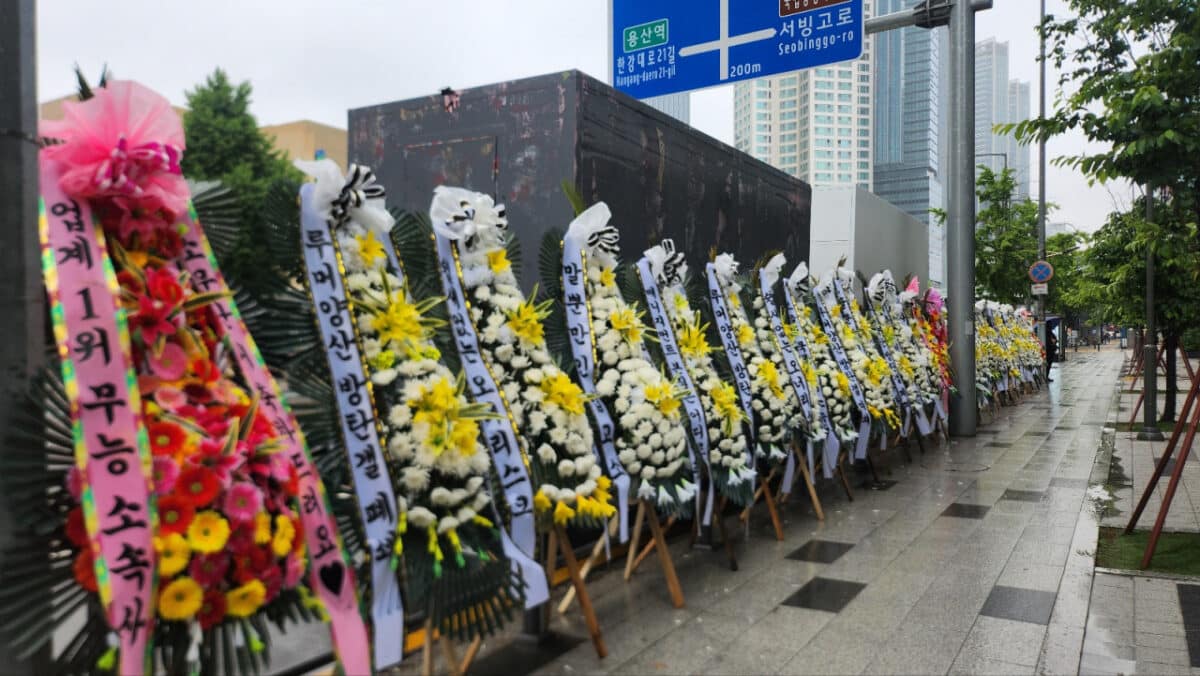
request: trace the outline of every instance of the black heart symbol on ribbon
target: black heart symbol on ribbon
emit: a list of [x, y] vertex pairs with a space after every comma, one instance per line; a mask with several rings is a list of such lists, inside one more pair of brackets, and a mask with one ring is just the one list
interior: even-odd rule
[[332, 592], [335, 596], [339, 595], [344, 581], [345, 572], [343, 564], [339, 561], [324, 565], [319, 568], [319, 577], [323, 585]]

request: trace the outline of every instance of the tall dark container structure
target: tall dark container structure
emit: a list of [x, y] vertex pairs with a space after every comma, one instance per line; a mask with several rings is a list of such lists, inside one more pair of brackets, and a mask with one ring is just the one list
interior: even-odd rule
[[606, 201], [622, 234], [623, 259], [632, 260], [663, 237], [672, 237], [695, 269], [708, 259], [710, 249], [733, 252], [747, 267], [768, 251], [784, 250], [791, 262], [808, 259], [812, 190], [807, 184], [710, 137], [576, 70], [462, 90], [452, 95], [439, 94], [355, 109], [349, 112], [350, 161], [371, 165], [388, 192], [389, 205], [426, 212], [435, 186], [446, 183], [488, 193], [506, 205], [511, 228], [523, 242], [522, 283], [528, 290], [537, 278], [536, 252], [544, 232], [553, 227], [566, 228], [574, 214], [560, 187], [565, 179], [589, 202]]

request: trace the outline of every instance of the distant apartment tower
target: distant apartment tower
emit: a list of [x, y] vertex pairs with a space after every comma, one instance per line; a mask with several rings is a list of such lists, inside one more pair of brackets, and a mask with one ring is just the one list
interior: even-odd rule
[[[1014, 172], [1014, 178], [1016, 182], [1016, 197], [1022, 198], [1030, 196], [1030, 156], [1031, 148], [1029, 144], [1021, 145], [1015, 137], [1010, 135], [1007, 140], [1010, 165]], [[1031, 118], [1030, 83], [1010, 79], [1009, 84], [1007, 122], [1018, 122]]]
[[1021, 121], [1030, 118], [1030, 83], [1009, 79], [1009, 44], [989, 38], [976, 44], [976, 91], [975, 130], [976, 164], [986, 166], [998, 173], [1006, 166], [1012, 170], [1016, 184], [1015, 197], [1030, 196], [1030, 146], [1018, 144], [1013, 136], [997, 134], [993, 130], [996, 124]]
[[[872, 41], [866, 40], [861, 59], [771, 77], [735, 83], [734, 137], [737, 148], [813, 185], [855, 185], [868, 189], [872, 186], [873, 164], [871, 135], [873, 115]], [[864, 16], [873, 16], [873, 0], [864, 0]]]
[[666, 114], [671, 116], [680, 121], [690, 125], [690, 92], [685, 92], [647, 98], [643, 102]]
[[[941, 65], [947, 54], [947, 31], [910, 27], [881, 33], [875, 36], [874, 86], [874, 173], [873, 192], [925, 223], [930, 221], [929, 208], [944, 207], [944, 152], [940, 140], [947, 101]], [[881, 15], [912, 8], [920, 0], [878, 0], [878, 10]]]
[[976, 165], [983, 165], [998, 173], [1006, 166], [1013, 167], [1012, 157], [1007, 157], [1009, 151], [1008, 138], [994, 133], [993, 126], [1006, 120], [1009, 110], [1009, 44], [990, 38], [977, 43], [975, 47], [975, 141]]

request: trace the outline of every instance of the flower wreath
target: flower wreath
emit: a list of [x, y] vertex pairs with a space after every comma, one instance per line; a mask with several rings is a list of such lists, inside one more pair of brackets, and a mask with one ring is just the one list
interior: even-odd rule
[[[774, 467], [787, 459], [789, 451], [786, 446], [793, 431], [803, 424], [799, 401], [787, 378], [787, 374], [766, 317], [760, 316], [752, 327], [741, 299], [742, 287], [737, 278], [738, 264], [731, 254], [721, 254], [714, 259], [713, 268], [728, 314], [732, 336], [746, 361], [751, 389], [753, 417], [752, 427], [756, 444], [756, 458], [767, 460]], [[755, 294], [756, 307], [762, 312], [762, 300], [760, 294]]]
[[735, 388], [721, 379], [712, 360], [712, 348], [706, 337], [707, 326], [701, 324], [700, 314], [692, 309], [684, 289], [687, 267], [680, 254], [675, 254], [670, 239], [644, 252], [650, 272], [658, 283], [662, 307], [675, 338], [680, 355], [698, 395], [706, 423], [709, 471], [718, 493], [740, 506], [752, 498], [754, 471], [747, 463], [747, 442], [742, 425], [748, 422], [739, 402]]
[[[152, 648], [168, 671], [215, 670], [220, 662], [256, 669], [263, 665], [267, 617], [282, 626], [285, 617], [314, 618], [321, 604], [310, 599], [302, 580], [313, 558], [313, 581], [349, 648], [342, 656], [348, 669], [368, 668], [366, 638], [337, 529], [304, 442], [245, 329], [188, 202], [188, 189], [178, 166], [184, 147], [183, 127], [165, 99], [136, 83], [113, 81], [82, 103], [66, 103], [64, 121], [46, 124], [46, 134], [62, 141], [43, 150], [43, 238], [63, 224], [81, 233], [72, 252], [47, 248], [46, 270], [64, 379], [60, 397], [40, 401], [28, 435], [30, 457], [60, 449], [47, 477], [65, 469], [65, 489], [26, 494], [33, 501], [49, 501], [60, 521], [35, 549], [72, 563], [39, 582], [39, 589], [53, 587], [57, 608], [77, 608], [85, 603], [96, 610], [56, 662], [63, 671], [117, 670], [129, 674], [153, 668]], [[136, 416], [136, 442], [99, 434], [76, 416], [102, 398], [110, 422], [125, 411]], [[64, 294], [78, 270], [67, 269], [70, 258], [107, 276], [107, 287], [89, 286], [83, 317], [63, 309]], [[46, 606], [34, 604], [2, 612], [41, 629], [18, 637], [22, 654], [41, 648], [69, 612], [41, 619], [26, 616]], [[116, 385], [95, 386], [86, 375], [100, 361], [127, 364], [127, 399], [116, 400]], [[101, 314], [113, 319], [117, 333], [79, 334], [73, 322]], [[108, 540], [141, 532], [152, 548], [126, 542], [119, 556], [109, 557]], [[7, 556], [5, 575], [28, 581], [37, 557], [24, 566]], [[50, 419], [64, 419], [63, 437], [45, 436]], [[60, 575], [69, 570], [75, 586], [61, 586]], [[43, 392], [58, 389], [50, 375]]]
[[619, 291], [616, 272], [619, 261], [619, 232], [607, 223], [608, 211], [598, 203], [573, 220], [568, 232], [575, 230], [585, 244], [582, 261], [586, 305], [591, 329], [596, 393], [615, 417], [615, 445], [620, 463], [630, 476], [641, 481], [636, 492], [638, 498], [652, 501], [660, 513], [689, 516], [698, 488], [692, 478], [680, 403], [685, 393], [649, 361], [645, 343], [653, 338], [653, 331], [646, 326], [637, 304], [626, 302]]
[[830, 318], [846, 352], [858, 381], [862, 386], [869, 413], [877, 433], [886, 435], [889, 429], [899, 429], [901, 422], [895, 411], [895, 403], [890, 368], [875, 346], [872, 326], [862, 313], [852, 289], [854, 273], [839, 265], [827, 274], [827, 280], [816, 288], [817, 302], [824, 302], [829, 312]]
[[858, 438], [858, 431], [853, 420], [854, 405], [849, 380], [833, 356], [829, 338], [816, 320], [811, 303], [816, 302], [812, 289], [812, 279], [804, 262], [800, 262], [783, 284], [788, 295], [788, 306], [794, 323], [785, 326], [785, 330], [794, 331], [798, 339], [802, 337], [808, 349], [810, 362], [801, 362], [812, 392], [818, 393], [825, 398], [833, 430], [840, 441], [849, 442]]
[[880, 314], [890, 322], [891, 344], [898, 355], [898, 366], [910, 386], [910, 397], [923, 407], [932, 405], [940, 394], [940, 384], [932, 353], [918, 335], [915, 319], [911, 313], [905, 313], [904, 308], [912, 301], [909, 290], [897, 294], [895, 282], [889, 270], [879, 274], [879, 283], [872, 279], [870, 298], [880, 309]]
[[553, 360], [546, 345], [543, 322], [552, 301], [539, 302], [525, 297], [518, 284], [507, 251], [507, 221], [502, 205], [495, 205], [489, 196], [440, 185], [435, 191], [434, 208], [452, 216], [434, 219], [434, 229], [447, 230], [446, 236], [457, 242], [463, 288], [471, 305], [470, 314], [480, 337], [480, 352], [503, 395], [516, 428], [524, 435], [528, 463], [535, 486], [534, 506], [539, 516], [560, 525], [575, 524], [601, 527], [616, 511], [611, 502], [609, 477], [604, 476], [593, 452], [593, 434], [586, 410], [587, 396]]
[[917, 296], [918, 289], [917, 282], [914, 278], [907, 290], [913, 294], [906, 309], [915, 322], [915, 331], [929, 350], [938, 375], [942, 391], [941, 396], [944, 400], [953, 386], [948, 347], [948, 336], [944, 303], [941, 295], [936, 289], [928, 288], [923, 298]]
[[[333, 246], [363, 364], [372, 384], [367, 390], [386, 455], [398, 516], [393, 545], [372, 555], [391, 558], [393, 569], [403, 564], [404, 598], [409, 607], [422, 608], [440, 630], [463, 637], [499, 628], [522, 585], [510, 575], [509, 562], [500, 545], [498, 527], [490, 520], [492, 500], [487, 487], [493, 464], [480, 435], [480, 421], [494, 416], [485, 404], [470, 403], [464, 393], [464, 382], [445, 366], [432, 338], [442, 322], [429, 315], [441, 299], [414, 300], [389, 234], [393, 219], [384, 207], [382, 189], [375, 189], [369, 169], [353, 165], [348, 179], [331, 159], [295, 164], [317, 180], [305, 202], [333, 232]], [[485, 604], [493, 610], [488, 621], [473, 611]], [[369, 460], [353, 456], [349, 460], [359, 466]], [[355, 191], [372, 197], [354, 200]]]

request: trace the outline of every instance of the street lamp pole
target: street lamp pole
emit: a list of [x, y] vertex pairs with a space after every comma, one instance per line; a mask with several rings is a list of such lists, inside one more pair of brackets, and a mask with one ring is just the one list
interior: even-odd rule
[[[1038, 143], [1039, 178], [1038, 185], [1038, 215], [1037, 228], [1039, 260], [1046, 260], [1046, 152], [1044, 136]], [[1039, 63], [1040, 69], [1039, 120], [1045, 121], [1046, 116], [1046, 53], [1044, 24], [1045, 26], [1046, 6], [1045, 0], [1040, 1], [1039, 39]], [[1047, 333], [1045, 307], [1045, 295], [1038, 296], [1037, 310], [1039, 333], [1039, 338], [1043, 346], [1047, 346]], [[1047, 379], [1049, 376], [1049, 361], [1047, 367]]]

